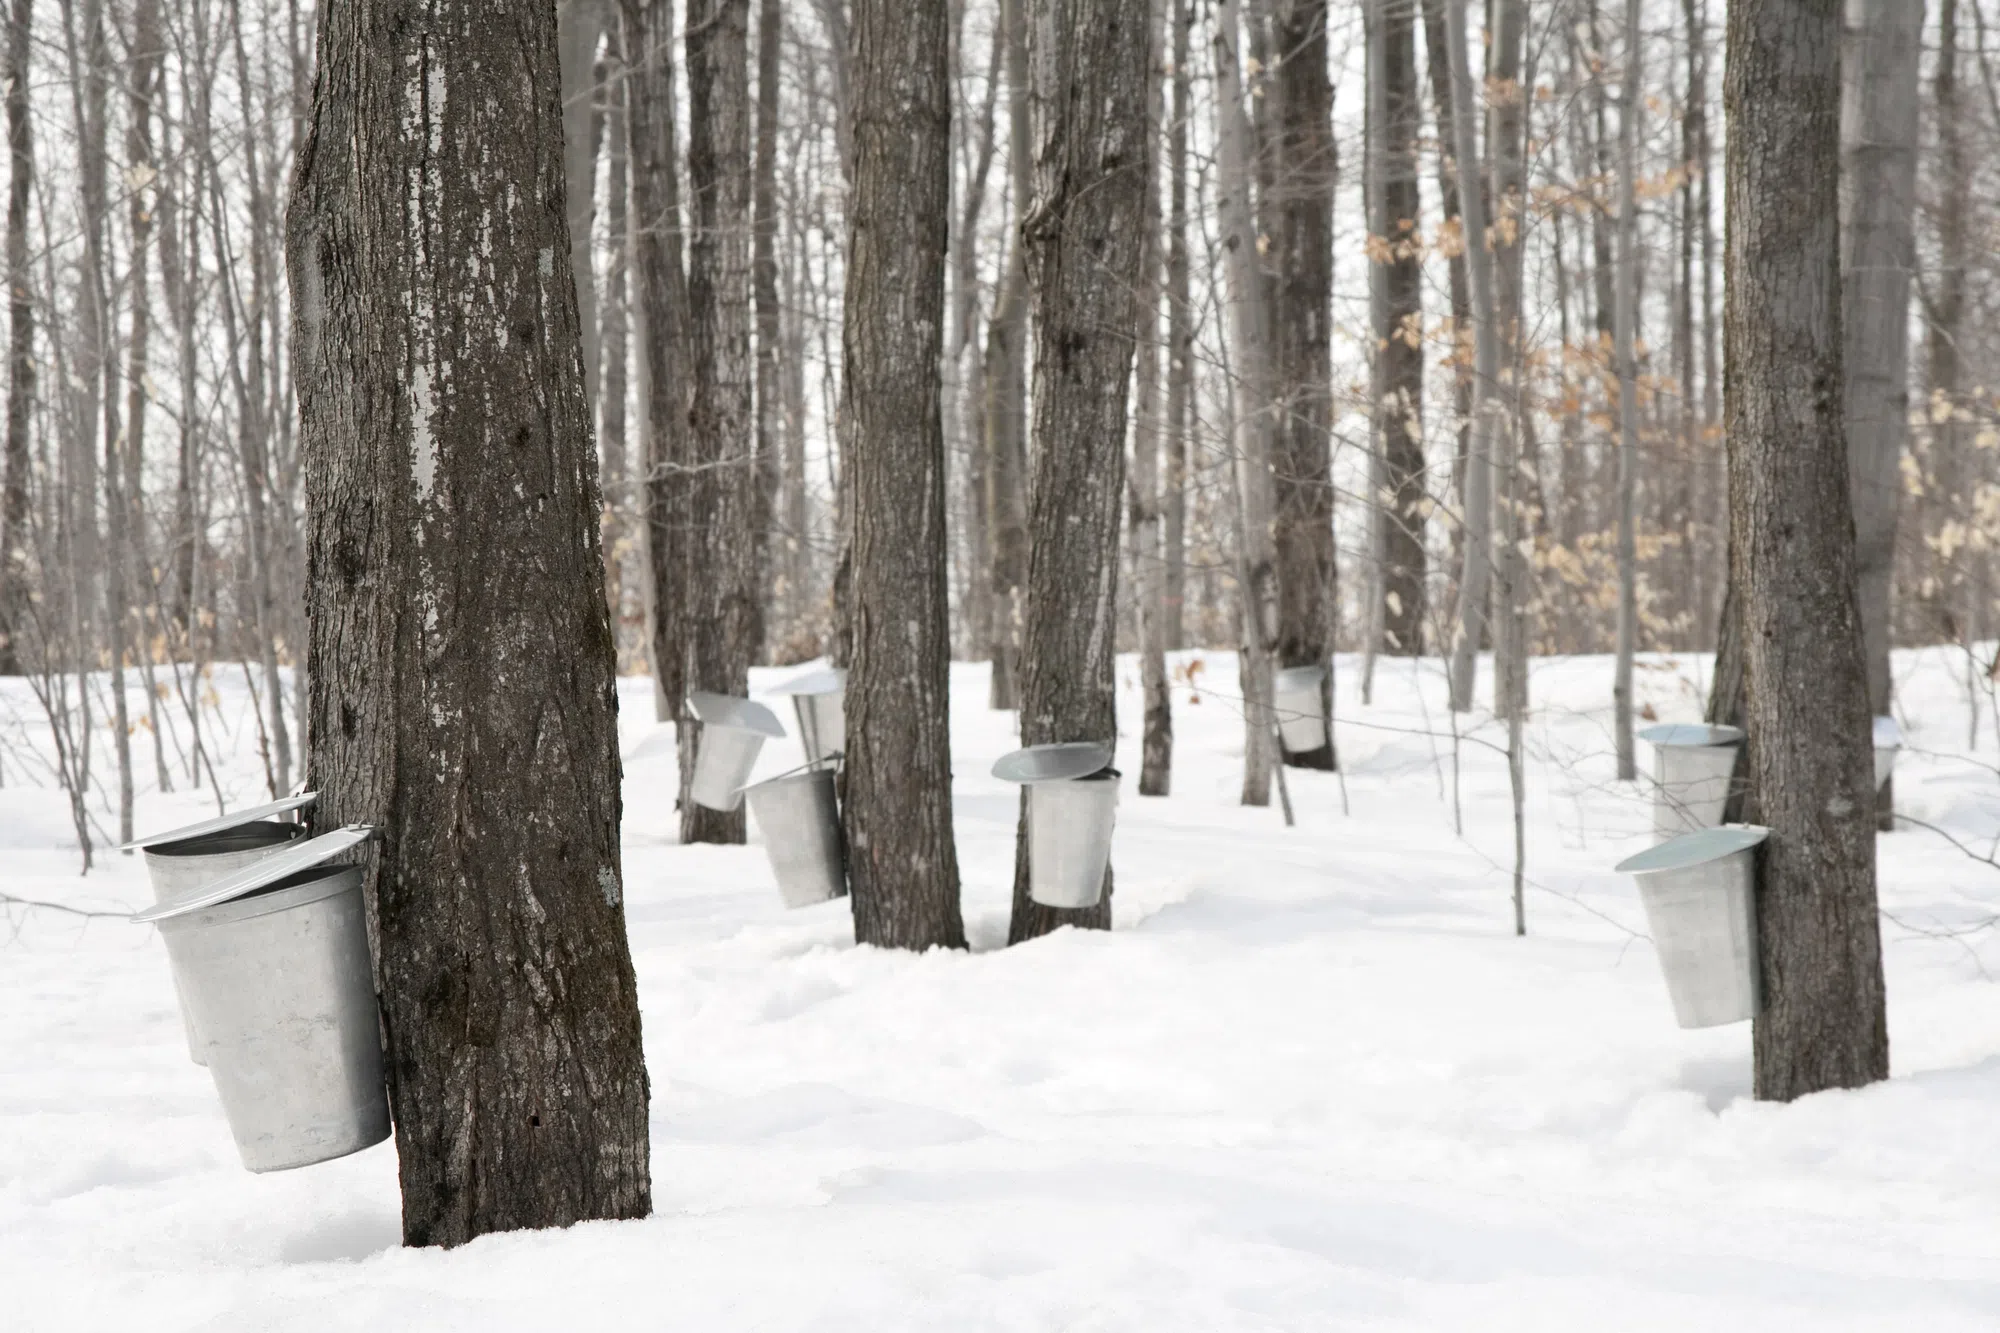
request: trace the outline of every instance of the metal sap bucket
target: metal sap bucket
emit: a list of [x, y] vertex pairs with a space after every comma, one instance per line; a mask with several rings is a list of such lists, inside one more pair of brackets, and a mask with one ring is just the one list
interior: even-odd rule
[[1028, 786], [1029, 885], [1031, 898], [1044, 906], [1069, 909], [1089, 908], [1099, 903], [1110, 858], [1119, 786], [1117, 771], [1109, 767], [1113, 748], [1095, 743], [1066, 743], [1029, 747], [1003, 757], [992, 769], [994, 777]]
[[774, 714], [763, 705], [744, 698], [708, 693], [694, 693], [687, 698], [691, 710], [702, 725], [689, 795], [699, 806], [729, 812], [741, 806], [743, 791], [765, 739], [781, 738], [785, 732]]
[[1755, 905], [1755, 848], [1769, 836], [1766, 828], [1732, 824], [1681, 835], [1621, 862], [1615, 869], [1635, 877], [1677, 1020], [1683, 1029], [1716, 1026], [1755, 1017], [1760, 1010]]
[[386, 1139], [391, 1131], [359, 866], [319, 864], [365, 841], [368, 829], [343, 829], [278, 852], [239, 872], [135, 915], [135, 922], [156, 922], [172, 958], [243, 1164], [253, 1172], [285, 1170], [348, 1155]]
[[1327, 670], [1322, 664], [1283, 669], [1274, 676], [1274, 706], [1284, 749], [1291, 753], [1304, 753], [1322, 748], [1328, 743], [1327, 726], [1322, 688]]
[[[313, 804], [317, 793], [305, 793], [133, 841], [125, 849], [142, 851], [157, 903], [222, 878], [260, 860], [303, 835], [301, 824], [270, 822], [268, 816], [285, 814]], [[198, 1064], [206, 1063], [188, 1004], [182, 999], [179, 1004], [191, 1059]], [[175, 983], [177, 999], [183, 991], [176, 974]]]
[[1731, 780], [1744, 733], [1739, 728], [1701, 724], [1668, 724], [1651, 727], [1638, 734], [1654, 746], [1654, 832], [1662, 838], [1719, 825], [1731, 790]]
[[845, 746], [844, 693], [846, 672], [837, 668], [824, 668], [803, 674], [778, 687], [774, 693], [791, 697], [797, 718], [805, 759], [810, 764], [824, 764], [841, 757]]
[[1894, 718], [1889, 716], [1878, 716], [1873, 719], [1872, 735], [1874, 775], [1875, 787], [1878, 792], [1891, 775], [1900, 746], [1900, 729]]
[[746, 788], [744, 793], [764, 838], [767, 855], [786, 907], [797, 909], [847, 894], [843, 837], [836, 798], [835, 772], [828, 767], [767, 780]]

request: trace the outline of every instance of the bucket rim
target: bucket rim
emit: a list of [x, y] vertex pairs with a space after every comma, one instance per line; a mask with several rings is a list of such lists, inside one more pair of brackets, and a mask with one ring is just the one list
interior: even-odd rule
[[1732, 726], [1702, 723], [1667, 723], [1649, 727], [1638, 733], [1638, 738], [1657, 746], [1697, 748], [1736, 745], [1745, 739], [1744, 730]]
[[1641, 875], [1686, 869], [1708, 863], [1756, 847], [1768, 838], [1770, 831], [1767, 827], [1741, 824], [1718, 826], [1682, 834], [1629, 857], [1617, 864], [1614, 872]]
[[312, 806], [318, 797], [317, 791], [306, 791], [264, 804], [239, 810], [188, 825], [139, 838], [120, 845], [119, 850], [144, 850], [168, 843], [183, 841], [211, 833], [219, 832]]
[[299, 879], [298, 883], [274, 887], [160, 920], [160, 927], [166, 934], [186, 929], [232, 924], [310, 905], [349, 892], [359, 892], [362, 886], [361, 867], [352, 863], [310, 867], [285, 878]]
[[[170, 861], [234, 854], [260, 846], [274, 850], [301, 839], [305, 832], [303, 825], [272, 820], [252, 822], [168, 842], [156, 842], [140, 850], [147, 859], [160, 858]], [[269, 842], [210, 850], [188, 850], [189, 844], [204, 843], [230, 835], [245, 833], [253, 829], [277, 831], [283, 836], [270, 838]]]
[[820, 667], [807, 670], [772, 688], [769, 693], [773, 695], [791, 697], [832, 695], [844, 691], [847, 673], [840, 668]]
[[775, 713], [766, 706], [748, 698], [707, 692], [692, 692], [687, 697], [687, 701], [697, 720], [706, 726], [751, 732], [769, 738], [782, 738], [786, 733]]
[[798, 770], [750, 783], [736, 789], [738, 793], [747, 795], [763, 789], [809, 781], [832, 781], [837, 776], [835, 768], [829, 764], [816, 763]]
[[313, 868], [365, 842], [375, 834], [373, 826], [351, 825], [282, 849], [230, 875], [178, 894], [130, 916], [134, 924], [152, 924], [250, 895], [299, 871]]
[[992, 776], [1004, 781], [1019, 784], [1074, 780], [1088, 777], [1111, 766], [1114, 755], [1114, 747], [1098, 742], [1066, 742], [1025, 747], [1005, 755], [992, 766]]

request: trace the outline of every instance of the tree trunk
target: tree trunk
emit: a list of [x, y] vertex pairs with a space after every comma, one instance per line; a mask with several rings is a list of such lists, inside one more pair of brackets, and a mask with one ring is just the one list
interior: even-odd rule
[[149, 600], [157, 605], [157, 581], [147, 573], [153, 567], [146, 535], [143, 489], [147, 407], [150, 397], [149, 353], [152, 321], [150, 271], [155, 192], [158, 173], [152, 126], [154, 103], [161, 91], [164, 50], [159, 0], [137, 0], [132, 9], [126, 137], [126, 174], [130, 189], [127, 214], [130, 243], [129, 297], [131, 304], [131, 333], [127, 351], [125, 431], [120, 452], [126, 504], [127, 569], [142, 591], [134, 644], [142, 664], [148, 704], [148, 725], [155, 757], [155, 786], [162, 792], [173, 790], [159, 717], [159, 700], [144, 607]]
[[1130, 516], [1139, 625], [1143, 710], [1141, 767], [1137, 789], [1141, 795], [1166, 796], [1171, 788], [1172, 734], [1171, 690], [1166, 661], [1168, 618], [1165, 565], [1161, 537], [1161, 471], [1163, 362], [1159, 308], [1163, 285], [1158, 172], [1163, 128], [1161, 75], [1165, 53], [1161, 27], [1167, 18], [1167, 5], [1155, 5], [1149, 19], [1143, 212], [1140, 228], [1143, 246], [1136, 374], [1137, 408], [1134, 418]]
[[[1029, 555], [1021, 657], [1021, 738], [1023, 745], [1116, 740], [1115, 620], [1128, 387], [1140, 321], [1146, 207], [1150, 25], [1146, 9], [1108, 0], [1033, 0], [1035, 204], [1021, 226], [1034, 302], [1033, 476], [1029, 492]], [[1022, 788], [1009, 944], [1038, 937], [1064, 925], [1110, 929], [1112, 868], [1098, 905], [1077, 911], [1045, 907], [1029, 897], [1028, 794]]]
[[29, 85], [31, 72], [31, 25], [33, 0], [12, 0], [8, 13], [5, 79], [5, 95], [10, 169], [6, 238], [6, 258], [9, 292], [9, 347], [4, 457], [0, 459], [0, 676], [17, 675], [29, 670], [25, 640], [30, 602], [29, 571], [30, 531], [30, 422], [36, 390], [34, 347], [34, 308], [27, 233], [34, 173]]
[[1006, 29], [1009, 127], [1009, 174], [1015, 224], [1006, 271], [988, 332], [984, 381], [986, 395], [986, 525], [991, 547], [992, 646], [989, 703], [994, 710], [1018, 707], [1017, 660], [1022, 636], [1022, 591], [1029, 561], [1027, 527], [1027, 381], [1029, 305], [1027, 259], [1019, 233], [1033, 196], [1033, 163], [1030, 153], [1028, 0], [1001, 0], [1001, 21]]
[[[1277, 267], [1272, 327], [1277, 399], [1273, 435], [1276, 567], [1279, 603], [1278, 666], [1324, 666], [1322, 709], [1331, 718], [1336, 590], [1331, 435], [1332, 212], [1337, 168], [1327, 56], [1328, 0], [1281, 0], [1272, 7], [1272, 39], [1278, 62], [1270, 89], [1274, 186], [1262, 202]], [[1310, 751], [1285, 754], [1287, 764], [1330, 771], [1337, 762], [1330, 730], [1328, 742]]]
[[408, 1244], [456, 1245], [488, 1232], [646, 1215], [650, 1206], [646, 1070], [622, 905], [614, 653], [601, 586], [597, 489], [574, 289], [563, 200], [563, 126], [553, 5], [323, 1], [311, 133], [300, 155], [288, 230], [307, 493], [310, 759], [321, 827], [362, 821], [382, 830], [369, 884]]
[[598, 399], [604, 504], [602, 524], [606, 595], [615, 641], [622, 648], [631, 502], [628, 453], [629, 337], [629, 148], [627, 108], [629, 69], [624, 60], [620, 25], [614, 21], [606, 26], [606, 57], [598, 84], [606, 126], [608, 170], [607, 207], [608, 254], [601, 307], [601, 393]]
[[1279, 642], [1279, 598], [1277, 589], [1272, 466], [1271, 334], [1264, 279], [1258, 260], [1259, 237], [1251, 206], [1252, 136], [1243, 96], [1238, 48], [1242, 38], [1239, 0], [1222, 0], [1214, 41], [1217, 131], [1218, 213], [1230, 310], [1231, 349], [1238, 384], [1233, 422], [1239, 527], [1238, 567], [1241, 643], [1240, 677], [1245, 729], [1242, 805], [1268, 806], [1271, 772], [1277, 758], [1272, 669]]
[[1458, 620], [1450, 664], [1450, 705], [1455, 712], [1471, 710], [1479, 648], [1486, 637], [1491, 569], [1492, 467], [1491, 445], [1496, 415], [1504, 411], [1498, 390], [1499, 362], [1491, 257], [1484, 239], [1487, 229], [1473, 106], [1473, 87], [1467, 61], [1464, 0], [1445, 0], [1447, 53], [1451, 71], [1455, 160], [1474, 332], [1475, 359], [1471, 441], [1467, 447], [1461, 521], [1465, 536], [1463, 572], [1460, 578]]
[[852, 654], [846, 691], [847, 733], [844, 815], [857, 942], [914, 949], [965, 946], [952, 824], [949, 707], [948, 562], [940, 375], [950, 182], [949, 18], [947, 0], [855, 0], [852, 11], [853, 145], [843, 346], [846, 457], [841, 460], [851, 499]]
[[[1855, 527], [1856, 577], [1872, 714], [1887, 714], [1891, 704], [1890, 603], [1904, 439], [1907, 430], [1909, 301], [1914, 242], [1919, 66], [1924, 7], [1921, 0], [1847, 0], [1849, 44], [1843, 58], [1843, 145], [1841, 170], [1842, 318], [1847, 447]], [[1893, 790], [1886, 782], [1878, 794], [1878, 827], [1893, 830]]]
[[[179, 394], [172, 535], [168, 554], [169, 608], [179, 639], [178, 650], [188, 657], [192, 673], [201, 640], [195, 610], [197, 552], [204, 542], [197, 516], [202, 444], [199, 415], [187, 408], [197, 400], [199, 343], [195, 334], [200, 286], [191, 275], [198, 269], [199, 225], [191, 201], [196, 191], [189, 185], [193, 154], [190, 128], [183, 120], [178, 151], [164, 152], [156, 208], [163, 294], [173, 326]], [[188, 708], [192, 734], [191, 752], [201, 754], [198, 701]], [[182, 61], [180, 75], [183, 105], [187, 102], [188, 69]], [[173, 132], [173, 119], [162, 117], [166, 134]]]
[[987, 525], [988, 464], [984, 382], [977, 356], [981, 285], [979, 232], [997, 140], [997, 109], [1002, 67], [1007, 47], [1005, 24], [995, 23], [992, 30], [982, 104], [963, 129], [962, 151], [969, 151], [973, 159], [951, 244], [950, 327], [946, 356], [951, 394], [949, 423], [952, 448], [962, 457], [960, 513], [963, 519], [965, 575], [958, 619], [966, 656], [976, 658], [993, 644], [995, 635], [992, 588], [992, 544]]
[[1374, 407], [1386, 494], [1369, 498], [1377, 509], [1381, 645], [1391, 655], [1421, 655], [1427, 614], [1425, 528], [1428, 505], [1422, 420], [1424, 359], [1422, 241], [1417, 153], [1421, 136], [1421, 95], [1416, 66], [1415, 19], [1413, 0], [1386, 0], [1377, 10], [1381, 81], [1379, 177], [1370, 201], [1377, 214], [1370, 228], [1381, 246], [1374, 258], [1381, 269], [1382, 307], [1374, 332], [1377, 385]]
[[1530, 219], [1525, 181], [1527, 100], [1522, 83], [1522, 57], [1527, 18], [1526, 0], [1498, 0], [1492, 10], [1494, 27], [1490, 41], [1488, 148], [1490, 158], [1493, 223], [1490, 229], [1496, 306], [1495, 317], [1502, 366], [1491, 423], [1493, 587], [1491, 601], [1495, 712], [1513, 722], [1527, 707], [1528, 646], [1526, 616], [1530, 593], [1523, 543], [1527, 536], [1522, 478], [1522, 427], [1528, 420], [1524, 399], [1527, 366], [1526, 327], [1523, 311], [1525, 235]]
[[1922, 539], [1933, 576], [1919, 581], [1918, 618], [1927, 639], [1934, 642], [1956, 642], [1970, 637], [1970, 627], [1959, 606], [1965, 592], [1948, 561], [1938, 561], [1933, 553], [1949, 547], [1943, 530], [1971, 509], [1966, 489], [1969, 436], [1964, 420], [1966, 291], [1970, 259], [1971, 163], [1966, 144], [1966, 110], [1960, 100], [1958, 82], [1958, 0], [1941, 0], [1937, 57], [1932, 80], [1933, 116], [1938, 135], [1936, 208], [1937, 266], [1927, 310], [1925, 357], [1927, 399], [1930, 405], [1929, 474], [1926, 480]]
[[[769, 547], [781, 474], [782, 421], [781, 311], [778, 298], [777, 229], [777, 154], [780, 96], [782, 13], [779, 0], [760, 0], [758, 11], [756, 132], [753, 189], [753, 289], [756, 331], [754, 457], [751, 522], [756, 533], [752, 588], [758, 607], [758, 648], [766, 652], [770, 646], [765, 608], [783, 605], [792, 596], [788, 582], [771, 564]], [[802, 534], [784, 532], [784, 541], [794, 544]], [[781, 620], [780, 635], [788, 634], [794, 626]]]
[[1173, 97], [1168, 147], [1169, 201], [1166, 268], [1168, 374], [1165, 441], [1163, 516], [1165, 627], [1166, 645], [1171, 651], [1187, 647], [1185, 625], [1188, 446], [1193, 394], [1193, 327], [1187, 240], [1188, 216], [1187, 204], [1188, 134], [1192, 112], [1191, 0], [1171, 0], [1173, 26]]
[[[748, 0], [693, 0], [686, 29], [689, 123], [688, 174], [691, 233], [687, 267], [688, 345], [693, 397], [684, 488], [689, 506], [680, 594], [688, 613], [684, 625], [688, 689], [741, 697], [748, 693], [747, 671], [761, 639], [761, 596], [756, 581], [760, 532], [752, 530], [754, 471], [752, 324], [752, 136], [748, 65]], [[681, 804], [681, 842], [739, 844], [746, 838], [745, 810], [713, 811], [687, 797], [701, 725], [684, 718], [680, 731], [690, 737]]]
[[[77, 342], [77, 431], [81, 454], [90, 452], [101, 433], [101, 467], [97, 475], [104, 509], [103, 606], [110, 658], [110, 719], [118, 786], [119, 842], [131, 840], [133, 793], [129, 720], [124, 669], [128, 646], [130, 515], [123, 468], [114, 321], [110, 294], [114, 286], [107, 240], [108, 96], [112, 75], [102, 0], [82, 0], [80, 36], [73, 0], [64, 0], [63, 14], [78, 158], [77, 162], [83, 227]], [[84, 505], [92, 505], [94, 486], [81, 490]]]
[[1837, 0], [1731, 0], [1725, 74], [1727, 205], [1726, 407], [1733, 567], [1743, 620], [1751, 799], [1771, 834], [1764, 847], [1757, 910], [1763, 1009], [1754, 1029], [1755, 1093], [1761, 1099], [1783, 1101], [1827, 1088], [1856, 1086], [1888, 1076], [1888, 1049], [1874, 874], [1873, 790], [1866, 666], [1855, 584], [1854, 536], [1843, 420], [1838, 201], [1841, 7]]
[[[1436, 139], [1436, 168], [1441, 217], [1447, 229], [1455, 226], [1462, 242], [1465, 233], [1453, 147], [1456, 122], [1445, 9], [1450, 0], [1422, 0], [1428, 75], [1431, 88]], [[1447, 266], [1451, 345], [1447, 363], [1452, 375], [1452, 409], [1455, 426], [1451, 468], [1452, 487], [1462, 508], [1466, 463], [1471, 447], [1474, 347], [1471, 298], [1465, 249], [1462, 243], [1450, 248]], [[1465, 527], [1462, 521], [1450, 524], [1451, 555], [1448, 570], [1454, 580], [1462, 574]], [[1455, 601], [1428, 613], [1441, 653], [1449, 653], [1445, 624], [1456, 616]]]
[[655, 681], [655, 713], [658, 720], [676, 719], [681, 769], [680, 803], [684, 808], [691, 774], [691, 732], [685, 701], [688, 690], [686, 636], [690, 615], [683, 589], [691, 511], [685, 467], [692, 378], [688, 370], [687, 301], [680, 208], [673, 77], [671, 0], [622, 0], [630, 162], [631, 254], [639, 328], [638, 393], [645, 473], [644, 496], [648, 649]]
[[1637, 406], [1636, 322], [1638, 315], [1638, 275], [1636, 179], [1637, 127], [1644, 103], [1640, 79], [1641, 36], [1639, 0], [1626, 0], [1625, 62], [1620, 91], [1618, 254], [1614, 347], [1619, 389], [1617, 576], [1618, 589], [1614, 675], [1614, 739], [1618, 781], [1635, 781], [1633, 674], [1637, 632], [1636, 568]]
[[582, 332], [581, 347], [586, 393], [594, 411], [598, 396], [601, 346], [593, 255], [594, 194], [598, 143], [591, 130], [596, 54], [605, 19], [604, 0], [557, 0], [556, 8], [564, 134], [564, 177], [570, 252]]

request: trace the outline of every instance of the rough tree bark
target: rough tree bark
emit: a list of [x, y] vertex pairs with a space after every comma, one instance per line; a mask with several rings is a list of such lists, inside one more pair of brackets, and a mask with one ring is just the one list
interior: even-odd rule
[[[1275, 545], [1279, 608], [1278, 667], [1322, 666], [1323, 715], [1331, 717], [1336, 590], [1331, 437], [1332, 209], [1337, 169], [1327, 57], [1328, 0], [1281, 0], [1271, 6], [1271, 34], [1277, 69], [1269, 88], [1274, 184], [1262, 203], [1276, 265], [1271, 326], [1277, 398], [1273, 434]], [[1285, 754], [1285, 761], [1296, 767], [1331, 770], [1337, 761], [1329, 730], [1329, 742], [1310, 751]]]
[[1244, 103], [1239, 51], [1242, 29], [1239, 0], [1223, 0], [1217, 18], [1213, 47], [1216, 88], [1218, 206], [1236, 384], [1233, 428], [1238, 515], [1238, 579], [1241, 688], [1245, 730], [1242, 805], [1267, 806], [1278, 745], [1275, 729], [1272, 664], [1278, 648], [1279, 626], [1273, 513], [1270, 319], [1250, 194], [1253, 148], [1250, 123]]
[[[1150, 24], [1146, 8], [1108, 0], [1032, 0], [1035, 205], [1023, 223], [1034, 309], [1033, 473], [1029, 493], [1029, 554], [1021, 659], [1021, 738], [1024, 745], [1082, 741], [1115, 742], [1115, 639], [1120, 503], [1123, 495], [1127, 394], [1139, 324], [1147, 165]], [[1029, 896], [1028, 796], [1021, 789], [1010, 944], [1037, 937], [1064, 925], [1110, 929], [1112, 869], [1096, 907], [1071, 911], [1038, 905]]]
[[1872, 767], [1866, 667], [1855, 581], [1854, 535], [1844, 433], [1838, 208], [1841, 0], [1731, 0], [1725, 63], [1727, 260], [1725, 421], [1728, 445], [1732, 567], [1742, 618], [1751, 799], [1771, 834], [1763, 849], [1757, 923], [1764, 1008], [1754, 1028], [1755, 1094], [1780, 1101], [1887, 1077], [1888, 1047], [1876, 899]]
[[[1891, 705], [1890, 600], [1908, 409], [1908, 328], [1914, 237], [1919, 68], [1924, 9], [1923, 0], [1847, 0], [1847, 48], [1843, 55], [1841, 206], [1843, 360], [1848, 460], [1855, 525], [1856, 578], [1872, 714], [1887, 714]], [[1893, 829], [1893, 777], [1876, 793], [1878, 828]]]
[[852, 160], [843, 350], [846, 457], [841, 462], [851, 496], [851, 658], [846, 690], [847, 738], [844, 815], [857, 942], [914, 949], [965, 946], [952, 822], [949, 717], [948, 561], [940, 374], [950, 182], [949, 18], [947, 0], [855, 0], [851, 12]]
[[456, 1245], [488, 1232], [645, 1215], [649, 1209], [647, 1082], [622, 906], [614, 653], [601, 586], [596, 479], [564, 208], [562, 111], [552, 4], [328, 0], [320, 6], [312, 125], [297, 168], [288, 232], [308, 517], [309, 761], [322, 826], [363, 821], [382, 830], [369, 885], [408, 1244]]
[[30, 590], [29, 476], [31, 415], [36, 389], [36, 365], [34, 357], [34, 306], [27, 233], [34, 174], [29, 86], [31, 57], [32, 0], [11, 0], [7, 23], [5, 90], [9, 160], [9, 188], [6, 227], [6, 261], [9, 292], [9, 348], [4, 457], [0, 457], [0, 675], [20, 675], [27, 667], [24, 641]]
[[[749, 666], [761, 636], [760, 537], [751, 522], [755, 489], [752, 334], [752, 125], [748, 65], [748, 0], [692, 0], [687, 22], [689, 247], [687, 262], [688, 362], [692, 399], [685, 468], [676, 482], [686, 505], [680, 587], [687, 690], [746, 696]], [[690, 715], [678, 722], [683, 778], [680, 831], [682, 843], [740, 844], [746, 840], [746, 810], [714, 811], [687, 797], [702, 727]]]

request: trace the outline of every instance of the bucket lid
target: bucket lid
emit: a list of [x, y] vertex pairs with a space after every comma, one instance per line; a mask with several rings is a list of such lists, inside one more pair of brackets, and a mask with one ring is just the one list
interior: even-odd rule
[[828, 667], [812, 669], [793, 677], [769, 691], [774, 695], [787, 696], [809, 696], [839, 693], [844, 689], [846, 674], [842, 669]]
[[214, 906], [254, 892], [302, 870], [312, 868], [367, 841], [376, 831], [369, 825], [349, 825], [274, 853], [233, 874], [183, 892], [131, 916], [135, 924], [151, 923]]
[[688, 703], [696, 718], [706, 726], [748, 731], [772, 738], [782, 738], [785, 734], [784, 729], [774, 713], [766, 706], [746, 698], [696, 691], [688, 696]]
[[1885, 715], [1873, 717], [1872, 740], [1874, 746], [1878, 748], [1898, 748], [1901, 740], [1900, 728], [1894, 717]]
[[1015, 751], [998, 760], [991, 771], [994, 777], [1013, 783], [1031, 783], [1081, 779], [1109, 767], [1114, 752], [1111, 746], [1093, 742], [1074, 742], [1034, 746]]
[[1639, 738], [1658, 746], [1698, 747], [1732, 745], [1744, 740], [1744, 731], [1735, 727], [1695, 723], [1657, 724], [1638, 733]]
[[316, 801], [317, 792], [302, 792], [277, 801], [243, 809], [176, 829], [136, 839], [121, 846], [119, 850], [138, 850], [219, 832], [310, 806]]
[[1755, 847], [1769, 836], [1769, 828], [1751, 825], [1725, 825], [1683, 834], [1628, 858], [1614, 867], [1617, 873], [1643, 874], [1692, 868]]
[[1274, 688], [1280, 690], [1316, 689], [1326, 673], [1325, 665], [1314, 664], [1279, 670], [1274, 677]]

